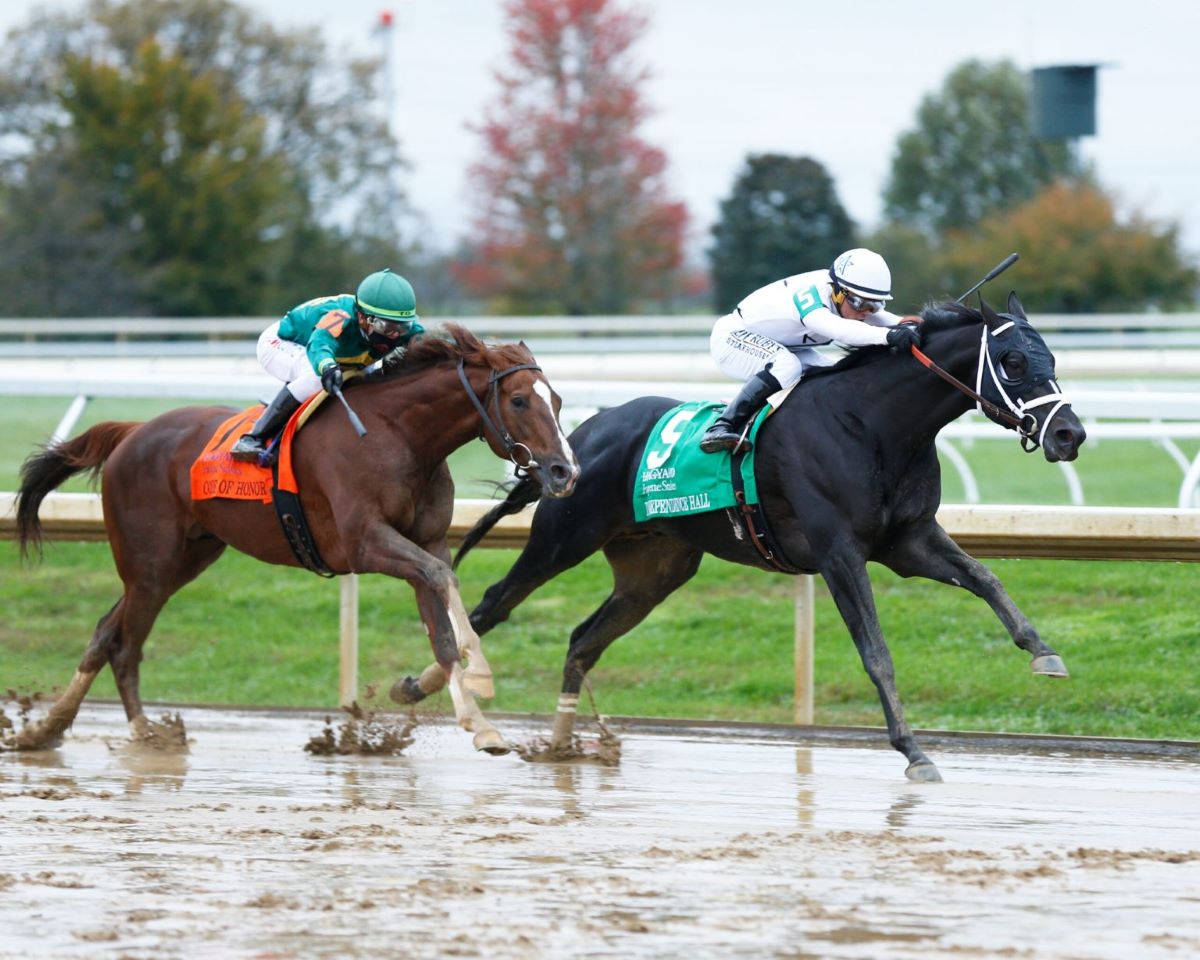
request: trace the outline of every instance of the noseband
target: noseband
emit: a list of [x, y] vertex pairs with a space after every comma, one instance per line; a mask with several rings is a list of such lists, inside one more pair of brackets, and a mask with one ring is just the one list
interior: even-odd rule
[[[499, 404], [498, 381], [513, 373], [524, 370], [541, 371], [540, 365], [531, 363], [519, 364], [500, 370], [492, 369], [488, 382], [486, 395], [482, 404], [465, 374], [464, 359], [460, 357], [457, 366], [458, 377], [482, 421], [481, 437], [487, 430], [491, 432], [504, 450], [504, 453], [519, 470], [536, 468], [538, 464], [528, 446], [518, 441], [514, 440], [504, 424]], [[518, 449], [524, 451], [525, 463], [519, 462], [517, 454]], [[494, 418], [486, 411], [489, 404], [494, 410]]]
[[[1004, 387], [987, 348], [989, 334], [996, 335], [1012, 326], [1012, 320], [992, 332], [985, 323], [982, 330], [975, 390], [938, 365], [915, 345], [910, 348], [914, 357], [925, 366], [959, 391], [975, 401], [978, 409], [992, 419], [1014, 429], [1020, 436], [1022, 449], [1029, 454], [1039, 448], [1050, 423], [1059, 410], [1069, 402], [1054, 381], [1050, 380], [1052, 392], [1027, 402], [1020, 398], [1013, 398]], [[1008, 410], [1002, 409], [982, 396], [985, 369]], [[1036, 418], [1031, 409], [1049, 403], [1056, 403], [1055, 407], [1044, 419], [1039, 432]]]

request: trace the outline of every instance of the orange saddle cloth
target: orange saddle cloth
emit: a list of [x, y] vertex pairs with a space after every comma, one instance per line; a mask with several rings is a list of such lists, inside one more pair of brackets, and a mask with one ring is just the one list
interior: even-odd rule
[[[230, 450], [240, 437], [251, 430], [264, 408], [260, 403], [223, 421], [190, 468], [191, 497], [193, 501], [217, 498], [261, 501], [269, 504], [272, 500], [272, 470], [252, 462], [233, 460]], [[280, 438], [277, 464], [279, 489], [295, 493], [299, 492], [292, 466], [292, 441], [302, 419], [320, 394], [308, 401], [291, 417]]]

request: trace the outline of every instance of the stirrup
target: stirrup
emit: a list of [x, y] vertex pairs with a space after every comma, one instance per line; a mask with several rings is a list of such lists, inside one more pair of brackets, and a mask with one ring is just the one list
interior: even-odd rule
[[741, 451], [749, 451], [753, 446], [748, 439], [748, 434], [753, 422], [753, 418], [739, 434], [735, 433], [731, 427], [721, 434], [710, 437], [706, 434], [700, 441], [699, 445], [702, 451], [710, 454], [725, 451], [733, 455]]
[[235, 460], [242, 462], [257, 462], [259, 458], [266, 451], [260, 439], [249, 434], [245, 434], [237, 441], [230, 450], [230, 456]]

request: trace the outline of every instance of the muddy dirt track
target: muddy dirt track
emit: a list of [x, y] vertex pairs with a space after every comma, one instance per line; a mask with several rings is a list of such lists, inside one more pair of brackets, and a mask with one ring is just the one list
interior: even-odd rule
[[[1068, 753], [1059, 744], [983, 750], [967, 741], [925, 742], [947, 782], [933, 785], [908, 784], [899, 755], [872, 742], [799, 741], [778, 728], [678, 729], [616, 723], [624, 745], [620, 766], [534, 764], [474, 754], [468, 737], [445, 723], [419, 727], [403, 757], [310, 757], [302, 746], [321, 730], [323, 715], [184, 710], [191, 750], [183, 756], [129, 746], [118, 708], [87, 704], [63, 747], [54, 753], [0, 754], [0, 957], [108, 958], [485, 957], [1178, 958], [1200, 956], [1200, 761], [1192, 748], [1155, 756]], [[503, 730], [516, 739], [542, 732], [509, 717]]]

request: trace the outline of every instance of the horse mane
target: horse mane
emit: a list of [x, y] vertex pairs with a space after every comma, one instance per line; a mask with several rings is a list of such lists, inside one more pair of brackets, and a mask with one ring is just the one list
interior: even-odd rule
[[[978, 310], [956, 301], [931, 301], [923, 306], [920, 312], [922, 319], [921, 329], [923, 339], [927, 340], [945, 331], [983, 322], [983, 314]], [[890, 355], [890, 348], [884, 345], [862, 347], [849, 347], [847, 355], [829, 367], [813, 367], [806, 371], [802, 382], [865, 365]]]
[[487, 344], [461, 324], [447, 323], [438, 332], [422, 334], [414, 338], [397, 361], [385, 363], [387, 378], [404, 377], [446, 362], [456, 362], [462, 358], [466, 366], [482, 366], [498, 369], [533, 361], [533, 356], [525, 344]]

